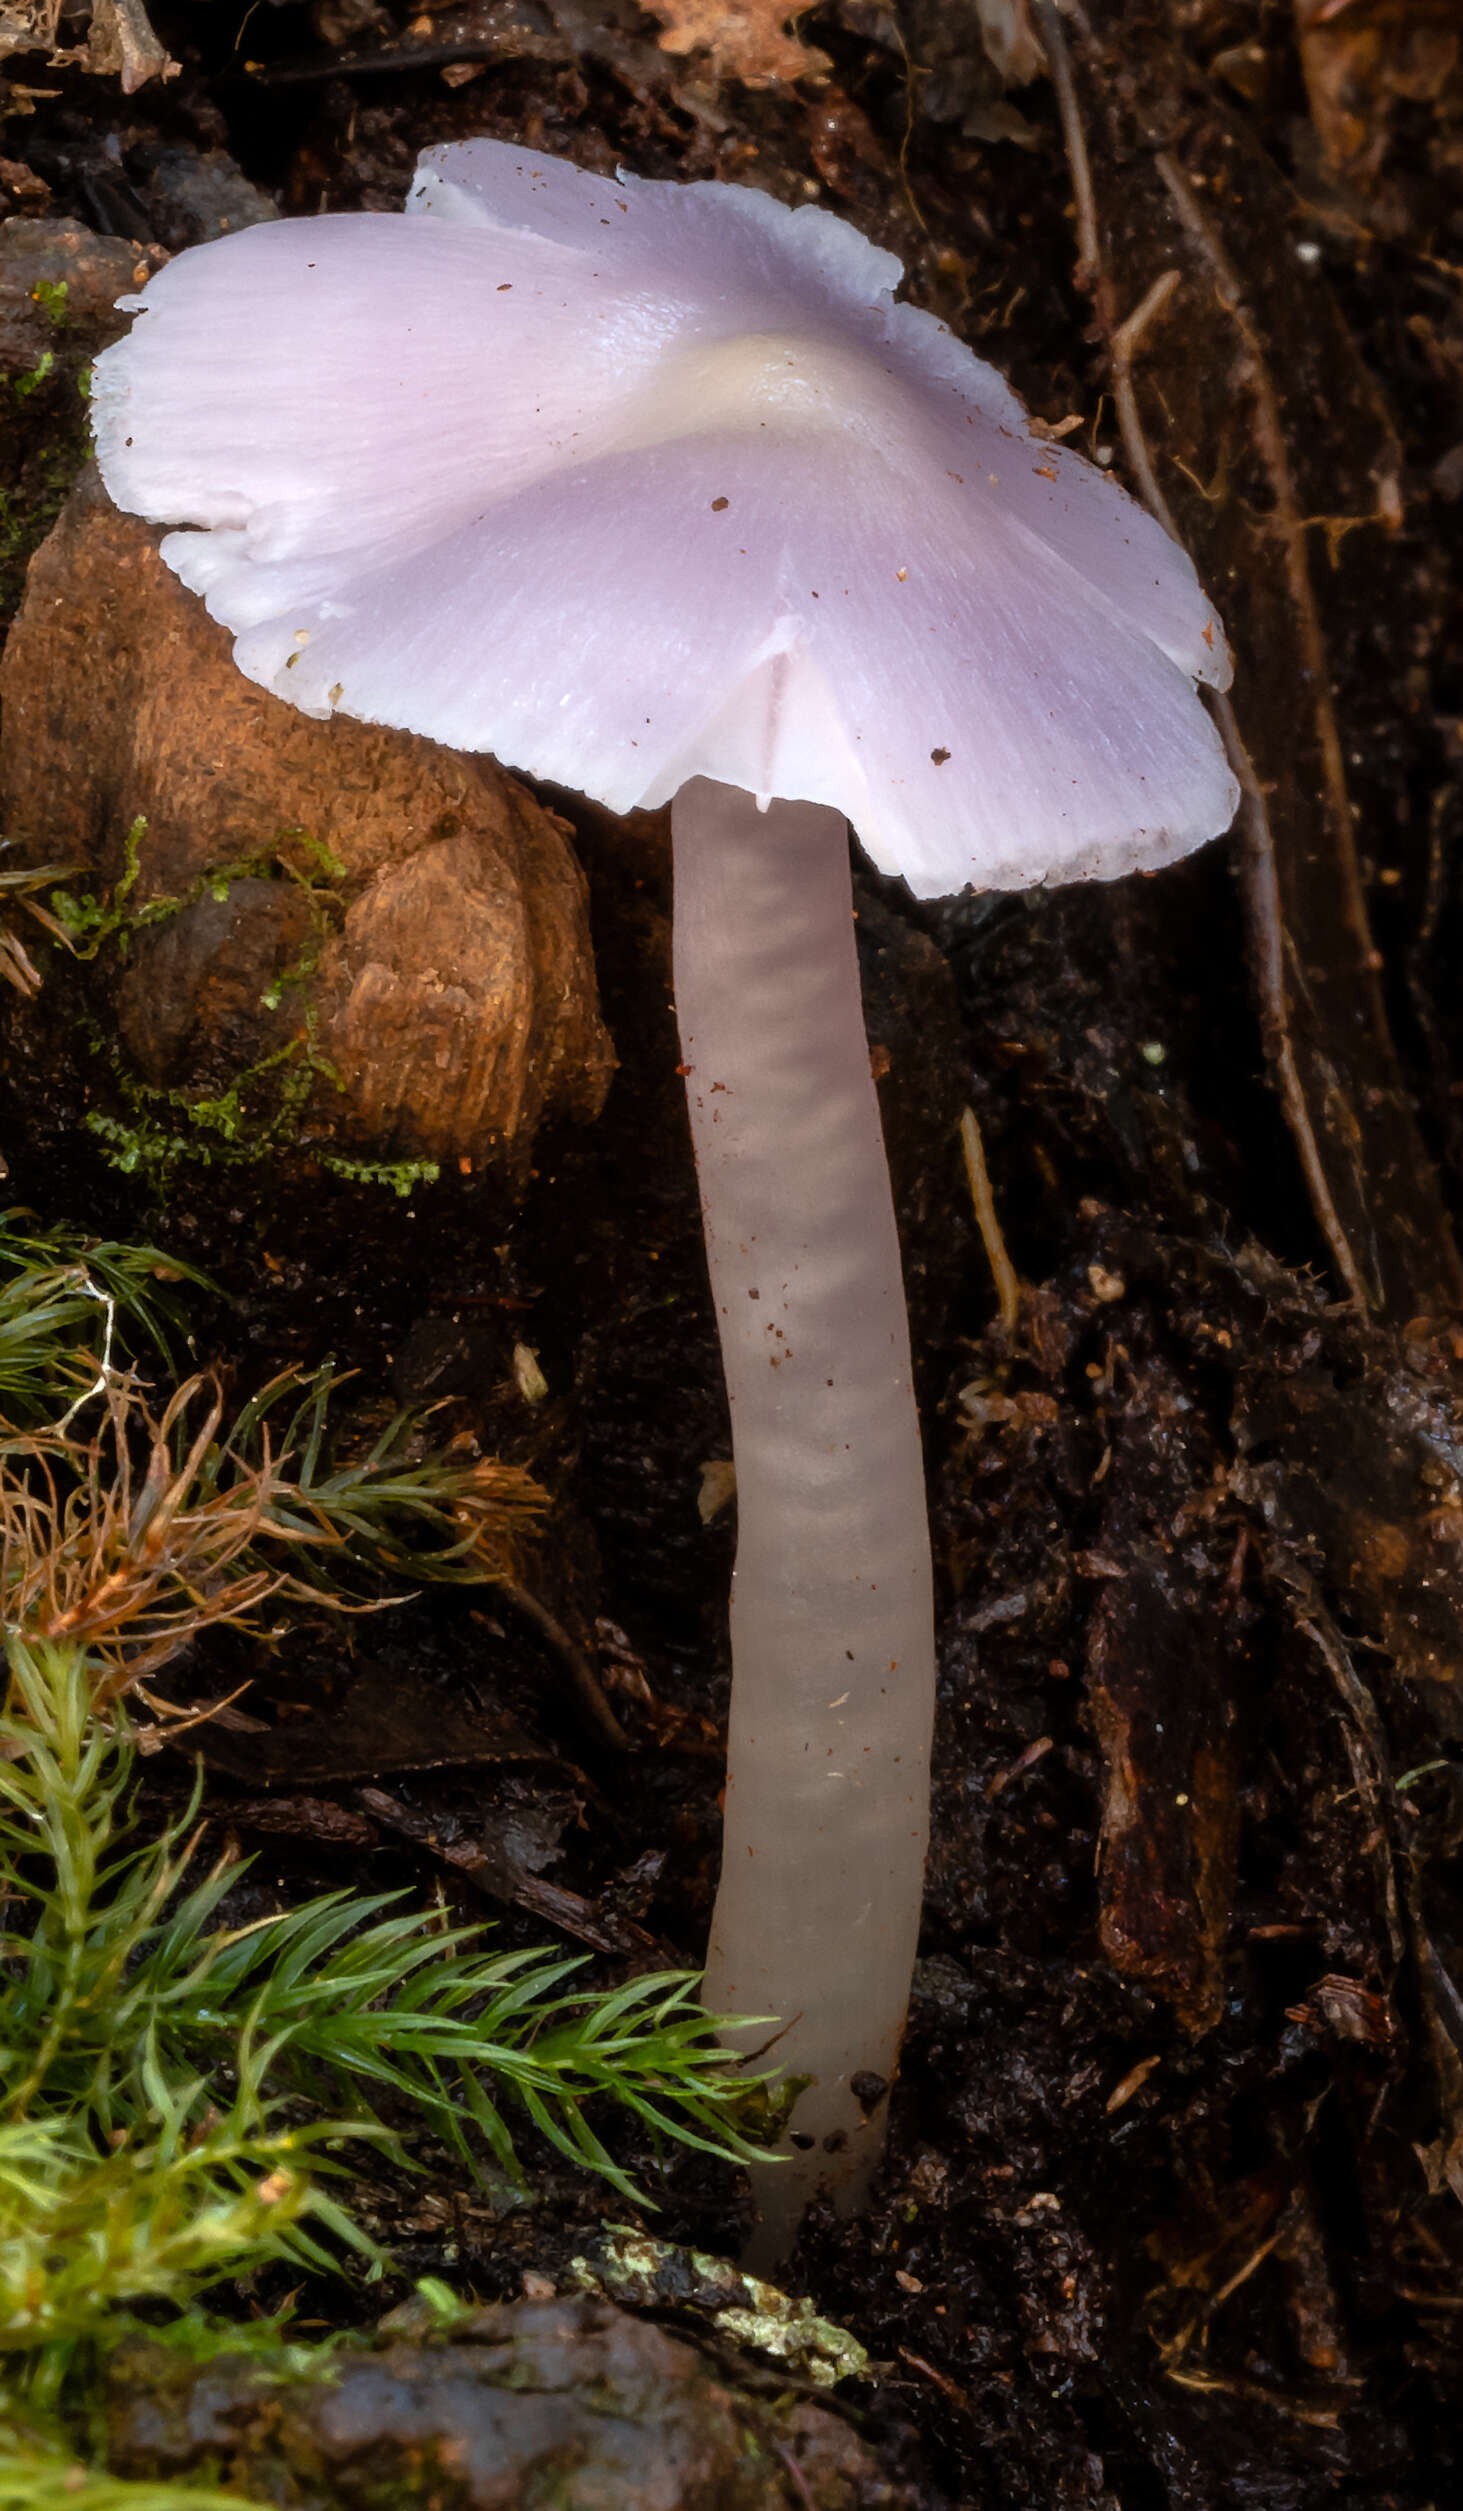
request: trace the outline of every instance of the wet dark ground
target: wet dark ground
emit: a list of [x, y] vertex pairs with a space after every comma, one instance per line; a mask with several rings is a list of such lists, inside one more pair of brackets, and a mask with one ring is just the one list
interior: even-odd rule
[[[883, 2368], [862, 2409], [935, 2502], [1112, 2511], [1422, 2511], [1463, 2499], [1463, 1768], [1458, 1680], [1463, 1515], [1456, 1214], [1463, 1193], [1458, 525], [1463, 508], [1463, 92], [1427, 6], [1353, 7], [1354, 59], [1301, 65], [1289, 8], [1108, 0], [1068, 32], [1103, 266], [1080, 273], [1063, 130], [1045, 81], [1002, 95], [967, 8], [842, 6], [803, 22], [832, 69], [799, 89], [720, 86], [663, 55], [638, 14], [499, 1], [428, 17], [324, 5], [156, 13], [182, 75], [138, 92], [33, 65], [34, 111], [6, 124], [5, 159], [48, 187], [14, 205], [174, 249], [192, 240], [189, 168], [216, 149], [293, 213], [398, 204], [420, 145], [486, 131], [657, 176], [724, 176], [837, 207], [907, 259], [911, 291], [1007, 369], [1038, 412], [1124, 460], [1108, 390], [1110, 333], [1166, 267], [1182, 271], [1178, 310], [1138, 363], [1138, 408], [1160, 480], [1229, 621], [1266, 827], [1149, 883], [922, 908], [866, 873], [858, 890], [867, 1000], [906, 1245], [942, 1592], [939, 1772], [924, 1951], [884, 2181], [865, 2219], [809, 2225], [790, 2281], [858, 2333]], [[556, 794], [590, 875], [603, 1006], [622, 1063], [601, 1122], [542, 1142], [522, 1201], [455, 1177], [401, 1205], [309, 1171], [174, 1172], [165, 1199], [102, 1166], [78, 1125], [98, 1070], [80, 1040], [85, 973], [56, 969], [44, 1013], [9, 1018], [3, 1142], [16, 1201], [178, 1247], [224, 1283], [197, 1336], [241, 1386], [333, 1352], [372, 1397], [451, 1401], [491, 1447], [534, 1467], [556, 1496], [534, 1590], [596, 1663], [632, 1749], [616, 1757], [582, 1724], [553, 1653], [492, 1596], [436, 1595], [363, 1625], [298, 1624], [270, 1651], [222, 1641], [185, 1679], [250, 1674], [253, 1728], [203, 1736], [215, 1816], [255, 1852], [259, 1896], [361, 1879], [428, 1881], [525, 1942], [561, 1921], [602, 1967], [698, 1957], [715, 1876], [729, 1514], [700, 1524], [700, 1465], [728, 1450], [668, 1001], [665, 839]], [[568, 2259], [597, 2208], [547, 2165], [535, 2207], [472, 2190], [378, 2192], [406, 2273], [445, 2272], [498, 2299]], [[735, 2240], [735, 2175], [626, 2151], [661, 2199], [657, 2231], [723, 2249]], [[964, 1181], [956, 1127], [975, 1108], [1023, 1306], [1003, 1328]], [[46, 385], [6, 415], [0, 457], [21, 504], [62, 416]], [[514, 1342], [537, 1351], [550, 1395], [531, 1415], [511, 1390]], [[1357, 140], [1347, 159], [1323, 108], [1345, 73]]]

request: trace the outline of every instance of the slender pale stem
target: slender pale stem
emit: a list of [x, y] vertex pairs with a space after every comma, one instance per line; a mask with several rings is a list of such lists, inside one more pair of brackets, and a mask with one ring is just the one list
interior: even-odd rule
[[[789, 2074], [815, 2078], [792, 2114], [787, 2160], [759, 2174], [764, 2260], [782, 2251], [820, 2180], [844, 2208], [856, 2203], [883, 2142], [885, 2086], [896, 2066], [917, 1939], [926, 1841], [934, 1662], [928, 1523], [898, 1243], [860, 997], [845, 821], [824, 807], [775, 801], [764, 812], [740, 790], [697, 778], [674, 801], [676, 996], [712, 1283], [731, 1409], [740, 1529], [731, 1608], [733, 1678], [723, 1859], [704, 1993], [712, 2010], [781, 2018], [775, 2061]], [[749, 2028], [739, 2041], [753, 2048], [769, 2035]]]

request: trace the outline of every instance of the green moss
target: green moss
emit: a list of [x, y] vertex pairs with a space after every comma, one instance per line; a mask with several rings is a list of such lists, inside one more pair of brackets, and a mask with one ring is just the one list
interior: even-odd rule
[[[226, 1902], [245, 1871], [230, 1848], [200, 1859], [196, 1790], [161, 1824], [139, 1819], [136, 1734], [123, 1696], [214, 1626], [385, 1601], [403, 1580], [489, 1583], [507, 1576], [515, 1531], [535, 1523], [544, 1495], [509, 1469], [450, 1453], [420, 1454], [409, 1417], [395, 1418], [366, 1453], [330, 1423], [334, 1373], [281, 1377], [228, 1419], [200, 1380], [174, 1387], [175, 1294], [192, 1275], [162, 1252], [46, 1228], [2, 1230], [0, 1652], [0, 2050], [0, 2511], [240, 2511], [242, 2481], [277, 2503], [266, 2403], [298, 2379], [329, 2382], [366, 2335], [307, 2345], [289, 2318], [239, 2318], [240, 2279], [271, 2263], [361, 2288], [379, 2280], [386, 2258], [350, 2210], [353, 2169], [439, 2170], [447, 2156], [485, 2188], [522, 2182], [514, 2140], [529, 2123], [565, 2162], [639, 2198], [599, 2131], [617, 2111], [642, 2136], [744, 2161], [747, 2088], [685, 1974], [642, 1975], [600, 1992], [584, 1985], [585, 1956], [558, 1945], [515, 1949], [402, 1893], [339, 1891], [238, 1924]], [[145, 2400], [156, 2431], [182, 2433], [191, 2367], [247, 2356], [266, 2439], [222, 2472], [205, 2457], [177, 2481], [108, 2475], [106, 2394]], [[149, 1456], [148, 1558], [129, 1575], [110, 1536], [119, 1458]], [[472, 2310], [432, 2277], [384, 2334], [449, 2337]], [[424, 2486], [393, 2475], [382, 2506], [440, 2496], [431, 2459]], [[744, 2305], [754, 2290], [730, 2268], [712, 2298]], [[164, 1419], [148, 1414], [134, 1363], [145, 1353]], [[73, 1427], [92, 1370], [90, 1425]]]
[[44, 351], [34, 367], [12, 380], [12, 392], [15, 399], [23, 401], [29, 398], [49, 380], [56, 364], [55, 351], [49, 348]]
[[[292, 823], [281, 827], [274, 839], [250, 852], [204, 869], [182, 893], [156, 895], [134, 907], [131, 901], [142, 871], [141, 851], [148, 824], [144, 814], [133, 818], [124, 840], [122, 872], [113, 888], [102, 896], [57, 889], [49, 903], [77, 958], [92, 959], [110, 942], [125, 960], [136, 934], [172, 920], [205, 897], [223, 904], [239, 880], [284, 879], [292, 883], [310, 901], [313, 931], [302, 957], [275, 979], [263, 999], [273, 1009], [287, 986], [314, 972], [324, 942], [342, 905], [337, 885], [347, 877], [347, 867], [313, 833]], [[305, 855], [307, 869], [291, 858], [290, 848]]]
[[0, 2511], [250, 2511], [250, 2504], [231, 2487], [227, 2492], [210, 2486], [153, 2479], [131, 2481], [79, 2463], [73, 2451], [60, 2445], [49, 2448], [35, 2434], [0, 2423]]
[[44, 317], [52, 337], [28, 371], [0, 379], [0, 412], [7, 422], [0, 430], [0, 622], [9, 620], [20, 602], [28, 559], [54, 524], [90, 448], [84, 407], [70, 388], [83, 385], [70, 332], [73, 324], [67, 281], [37, 280], [30, 290], [31, 301]]
[[[123, 1174], [143, 1174], [162, 1196], [179, 1166], [239, 1168], [255, 1166], [288, 1149], [302, 1146], [325, 1169], [347, 1182], [384, 1188], [401, 1198], [440, 1179], [440, 1164], [429, 1159], [374, 1162], [301, 1140], [308, 1104], [319, 1081], [339, 1090], [343, 1086], [338, 1070], [318, 1046], [315, 1009], [305, 1006], [299, 1031], [283, 1046], [240, 1070], [222, 1089], [202, 1096], [146, 1083], [94, 1031], [94, 1046], [106, 1054], [126, 1115], [93, 1109], [82, 1120], [109, 1164]], [[304, 973], [298, 964], [276, 983], [299, 981]]]
[[[83, 1121], [111, 1166], [126, 1174], [145, 1174], [161, 1192], [177, 1166], [255, 1166], [298, 1142], [311, 1096], [319, 1082], [340, 1090], [341, 1076], [319, 1046], [316, 1007], [305, 999], [296, 1033], [285, 1044], [242, 1068], [211, 1094], [147, 1083], [129, 1068], [113, 1044], [89, 1021], [94, 1049], [107, 1057], [123, 1111], [90, 1110]], [[278, 1010], [291, 992], [306, 993], [343, 906], [340, 890], [349, 868], [324, 842], [300, 824], [285, 824], [268, 845], [201, 872], [185, 891], [133, 903], [141, 873], [146, 818], [134, 817], [124, 838], [122, 870], [112, 890], [100, 894], [57, 889], [49, 902], [76, 958], [91, 960], [110, 947], [125, 961], [138, 933], [168, 922], [205, 897], [222, 903], [240, 879], [285, 879], [303, 894], [310, 906], [310, 928], [295, 958], [273, 977], [260, 998], [265, 1010]], [[319, 1164], [348, 1182], [384, 1187], [402, 1199], [440, 1177], [439, 1164], [432, 1160], [370, 1161], [312, 1145]]]
[[69, 327], [71, 319], [69, 308], [69, 286], [67, 280], [51, 281], [39, 279], [30, 291], [32, 300], [58, 330]]
[[[107, 940], [121, 935], [124, 954], [128, 935], [149, 916], [146, 908], [134, 919], [130, 914], [128, 901], [140, 875], [140, 848], [148, 824], [144, 815], [133, 818], [124, 840], [123, 871], [113, 890], [101, 898], [88, 891], [79, 895], [60, 887], [51, 894], [50, 907], [66, 935], [73, 955], [81, 960], [94, 958]], [[152, 902], [157, 907], [176, 913], [183, 902], [169, 900]]]
[[387, 1187], [400, 1198], [407, 1198], [418, 1184], [436, 1184], [440, 1176], [440, 1163], [427, 1159], [387, 1163], [363, 1161], [332, 1152], [321, 1151], [316, 1154], [322, 1165], [332, 1173], [350, 1182]]
[[109, 1164], [125, 1174], [145, 1173], [159, 1191], [165, 1190], [172, 1170], [179, 1164], [240, 1167], [257, 1164], [298, 1139], [305, 1110], [318, 1077], [339, 1089], [340, 1076], [315, 1043], [315, 1014], [310, 1007], [299, 1032], [282, 1047], [240, 1070], [220, 1091], [200, 1096], [147, 1083], [129, 1069], [115, 1048], [108, 1050], [115, 1083], [128, 1112], [125, 1117], [91, 1109], [84, 1119], [85, 1129], [98, 1141]]

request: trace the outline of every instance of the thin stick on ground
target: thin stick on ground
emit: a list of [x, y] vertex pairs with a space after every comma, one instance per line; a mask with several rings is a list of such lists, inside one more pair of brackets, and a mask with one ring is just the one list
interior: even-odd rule
[[979, 1124], [973, 1109], [966, 1105], [960, 1120], [962, 1150], [974, 1211], [997, 1292], [1001, 1322], [1006, 1331], [1013, 1331], [1018, 1321], [1020, 1306], [1019, 1278], [1009, 1256], [997, 1212]]

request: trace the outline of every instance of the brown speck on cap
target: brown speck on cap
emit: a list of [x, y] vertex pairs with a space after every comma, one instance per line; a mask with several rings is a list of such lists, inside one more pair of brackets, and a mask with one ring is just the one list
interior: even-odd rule
[[[657, 806], [693, 776], [799, 795], [853, 817], [866, 853], [923, 897], [1145, 868], [1212, 835], [1234, 810], [1234, 783], [1192, 682], [1226, 680], [1229, 657], [1188, 559], [1099, 471], [1029, 428], [1005, 381], [897, 296], [899, 264], [847, 225], [738, 187], [606, 177], [480, 138], [429, 150], [405, 216], [269, 222], [180, 254], [147, 281], [146, 320], [98, 360], [92, 406], [101, 468], [117, 503], [172, 526], [161, 557], [234, 633], [238, 667], [261, 686], [321, 715], [342, 683], [353, 711], [465, 750], [487, 750], [618, 810]], [[543, 705], [526, 657], [556, 648], [573, 654], [573, 706]], [[440, 423], [479, 360], [492, 362], [496, 405], [460, 430]], [[666, 533], [667, 515], [734, 509], [739, 536]], [[534, 554], [539, 519], [574, 550], [572, 577]], [[935, 760], [918, 726], [947, 722], [953, 743]], [[240, 339], [249, 343], [247, 394], [229, 386]], [[654, 690], [655, 737], [627, 735]], [[513, 603], [493, 599], [513, 552]], [[518, 296], [518, 314], [486, 306], [493, 292]], [[882, 596], [892, 577], [903, 594], [897, 621]], [[713, 463], [734, 486], [707, 493]], [[407, 485], [410, 527], [392, 520]]]

